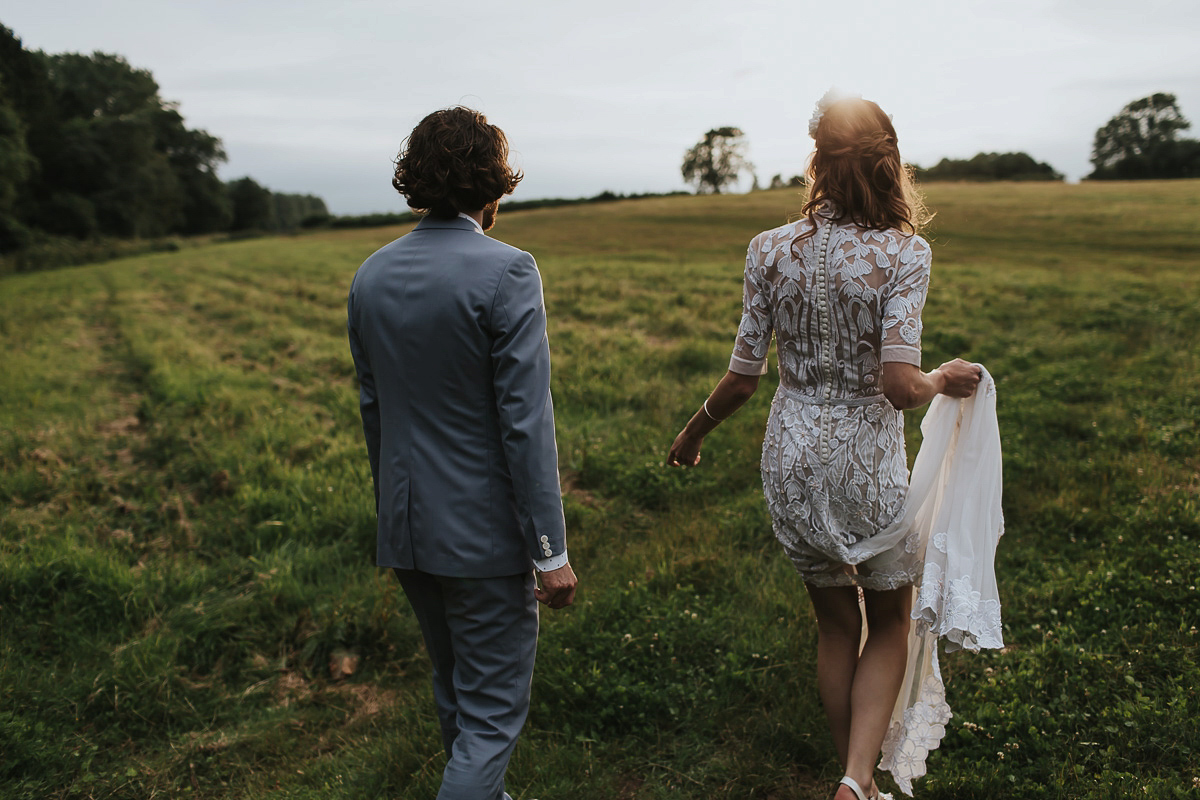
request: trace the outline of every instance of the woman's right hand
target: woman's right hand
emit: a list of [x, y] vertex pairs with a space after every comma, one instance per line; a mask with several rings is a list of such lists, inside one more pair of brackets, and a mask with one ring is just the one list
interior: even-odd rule
[[693, 467], [698, 465], [700, 461], [700, 451], [703, 441], [703, 437], [696, 437], [689, 434], [686, 428], [677, 435], [670, 449], [666, 462], [668, 466], [674, 466]]
[[973, 394], [982, 377], [982, 368], [975, 364], [957, 358], [941, 365], [937, 370], [942, 374], [945, 384], [941, 392], [948, 396], [958, 398], [967, 398]]

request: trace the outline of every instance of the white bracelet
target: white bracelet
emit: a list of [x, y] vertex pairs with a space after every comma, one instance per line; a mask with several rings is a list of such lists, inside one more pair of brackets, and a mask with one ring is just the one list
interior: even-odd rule
[[723, 421], [723, 419], [719, 419], [714, 416], [710, 412], [707, 407], [707, 398], [702, 405], [702, 407], [706, 415], [713, 421], [719, 423]]

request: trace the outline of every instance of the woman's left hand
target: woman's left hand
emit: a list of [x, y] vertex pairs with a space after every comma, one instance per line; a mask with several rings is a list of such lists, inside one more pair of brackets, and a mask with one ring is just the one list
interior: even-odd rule
[[704, 437], [694, 438], [690, 436], [685, 428], [676, 438], [670, 449], [667, 459], [667, 466], [697, 466], [701, 459], [700, 452]]
[[[759, 380], [758, 374], [749, 376], [731, 372], [727, 372], [709, 397], [674, 440], [667, 457], [667, 465], [672, 466], [695, 467], [700, 461], [700, 450], [705, 436], [709, 433], [723, 420], [739, 408], [755, 393]], [[714, 409], [720, 416], [714, 416]]]

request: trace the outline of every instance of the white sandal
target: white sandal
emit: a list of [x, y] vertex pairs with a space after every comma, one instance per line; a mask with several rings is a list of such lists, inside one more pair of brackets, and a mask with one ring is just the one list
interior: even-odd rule
[[848, 776], [845, 776], [840, 779], [839, 785], [845, 785], [849, 787], [855, 795], [858, 800], [868, 800], [868, 799], [857, 782]]
[[855, 795], [858, 800], [893, 800], [892, 795], [887, 793], [880, 792], [877, 788], [875, 794], [869, 798], [864, 793], [858, 783], [853, 779], [848, 776], [845, 776], [840, 780], [839, 785], [845, 785], [849, 787]]

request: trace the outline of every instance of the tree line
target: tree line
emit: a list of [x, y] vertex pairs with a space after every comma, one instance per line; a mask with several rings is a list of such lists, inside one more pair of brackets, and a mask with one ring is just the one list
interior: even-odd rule
[[943, 158], [935, 166], [927, 168], [915, 167], [916, 177], [923, 181], [1062, 181], [1064, 176], [1047, 163], [1037, 161], [1025, 152], [980, 153], [969, 159], [955, 159]]
[[[519, 211], [580, 205], [599, 204], [628, 199], [639, 199], [668, 197], [689, 194], [680, 190], [665, 192], [623, 193], [605, 190], [593, 196], [570, 198], [541, 198], [526, 200], [503, 200], [499, 206], [501, 212]], [[303, 227], [320, 227], [333, 229], [364, 228], [408, 224], [418, 221], [421, 215], [415, 212], [380, 212], [358, 215], [346, 215], [330, 216], [325, 219], [312, 219], [304, 221]]]
[[[1128, 104], [1107, 123], [1096, 131], [1090, 160], [1094, 169], [1085, 180], [1142, 179], [1162, 179], [1200, 177], [1200, 141], [1180, 137], [1178, 133], [1192, 126], [1180, 112], [1175, 94], [1157, 93]], [[697, 193], [719, 193], [748, 172], [753, 178], [753, 191], [759, 188], [758, 179], [746, 154], [747, 144], [744, 133], [735, 126], [710, 129], [699, 142], [685, 152], [680, 172], [685, 181], [694, 185]], [[1035, 180], [1062, 181], [1064, 176], [1047, 163], [1037, 161], [1025, 152], [980, 153], [969, 159], [943, 159], [930, 168], [914, 167], [917, 177], [924, 181], [1018, 181]], [[786, 181], [777, 173], [767, 187], [772, 189], [803, 185], [804, 179], [797, 175]]]
[[[747, 142], [744, 134], [738, 127], [727, 126], [709, 130], [697, 144], [685, 152], [681, 170], [684, 180], [694, 185], [697, 193], [720, 193], [725, 187], [736, 183], [742, 174], [749, 173], [753, 180], [752, 192], [761, 188], [752, 164], [746, 156]], [[945, 158], [931, 168], [913, 166], [918, 178], [925, 181], [954, 180], [978, 181], [999, 180], [1045, 180], [1062, 181], [1064, 176], [1046, 163], [1038, 162], [1026, 153], [981, 153], [970, 159], [960, 160]], [[785, 180], [782, 174], [775, 174], [766, 188], [777, 189], [789, 186], [800, 187], [806, 182], [803, 176], [797, 175]]]
[[0, 253], [10, 253], [58, 239], [143, 238], [254, 230], [278, 230], [298, 227], [307, 219], [329, 216], [323, 201], [316, 196], [274, 193], [247, 177], [225, 184], [217, 175], [217, 166], [227, 159], [219, 139], [205, 131], [187, 127], [176, 103], [163, 101], [151, 72], [131, 66], [122, 56], [110, 54], [52, 54], [26, 49], [12, 30], [0, 25]]

